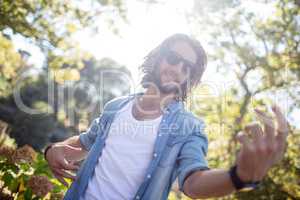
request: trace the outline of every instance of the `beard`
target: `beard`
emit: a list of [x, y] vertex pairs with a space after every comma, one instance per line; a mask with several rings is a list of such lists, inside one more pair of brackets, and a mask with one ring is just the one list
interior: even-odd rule
[[162, 77], [159, 73], [159, 70], [157, 70], [154, 75], [154, 83], [158, 88], [161, 93], [165, 94], [169, 94], [173, 93], [177, 96], [181, 95], [184, 83], [180, 83], [175, 81], [164, 83], [162, 81]]

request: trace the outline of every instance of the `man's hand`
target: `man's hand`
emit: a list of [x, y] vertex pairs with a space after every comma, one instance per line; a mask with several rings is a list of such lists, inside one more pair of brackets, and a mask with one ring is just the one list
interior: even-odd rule
[[70, 146], [72, 145], [62, 144], [59, 143], [54, 145], [47, 151], [46, 158], [47, 162], [48, 161], [49, 166], [52, 171], [54, 175], [60, 182], [66, 186], [68, 186], [68, 183], [63, 179], [65, 178], [69, 178], [73, 180], [75, 179], [75, 176], [66, 171], [75, 171], [79, 169], [79, 167], [76, 163], [76, 160], [77, 162], [81, 156], [82, 158], [83, 151], [81, 148], [77, 148]]
[[275, 118], [277, 123], [275, 124], [274, 120], [263, 112], [259, 110], [255, 109], [256, 114], [264, 126], [264, 131], [258, 123], [254, 123], [246, 126], [245, 131], [238, 134], [237, 139], [241, 144], [241, 148], [237, 158], [237, 173], [240, 178], [245, 182], [252, 181], [258, 181], [262, 180], [272, 166], [280, 161], [283, 157], [285, 152], [286, 144], [286, 140], [288, 133], [288, 124], [284, 116], [280, 110], [278, 106], [273, 106], [272, 110], [275, 115]]

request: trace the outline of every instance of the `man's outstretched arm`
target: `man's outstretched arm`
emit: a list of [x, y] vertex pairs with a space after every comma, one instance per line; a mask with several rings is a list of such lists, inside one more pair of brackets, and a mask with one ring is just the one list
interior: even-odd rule
[[183, 188], [185, 194], [191, 198], [195, 199], [200, 198], [219, 197], [227, 195], [235, 191], [235, 189], [232, 183], [229, 175], [228, 170], [218, 169], [212, 169], [208, 170], [202, 170], [196, 171], [193, 173], [185, 180]]
[[[285, 152], [286, 144], [286, 140], [288, 133], [288, 124], [283, 114], [277, 106], [273, 106], [272, 110], [275, 114], [276, 122], [270, 117], [261, 111], [255, 110], [258, 117], [264, 127], [264, 131], [258, 123], [254, 123], [246, 126], [245, 131], [238, 134], [237, 139], [241, 144], [241, 148], [237, 156], [236, 163], [237, 168], [236, 175], [244, 182], [254, 182], [261, 181], [271, 167], [282, 159]], [[192, 198], [199, 198], [218, 197], [228, 195], [235, 191], [235, 188], [233, 184], [228, 171], [220, 169], [212, 169], [208, 170], [196, 171], [187, 177], [183, 185], [183, 190], [186, 195]]]

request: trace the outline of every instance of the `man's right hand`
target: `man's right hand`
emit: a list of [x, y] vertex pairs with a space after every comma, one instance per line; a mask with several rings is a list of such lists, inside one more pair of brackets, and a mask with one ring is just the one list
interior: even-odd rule
[[64, 178], [68, 178], [74, 180], [75, 176], [70, 173], [70, 171], [76, 171], [79, 169], [79, 165], [76, 163], [82, 158], [83, 152], [84, 154], [83, 149], [70, 146], [71, 145], [57, 143], [52, 146], [47, 152], [45, 156], [50, 168], [52, 171], [55, 177], [63, 184], [68, 187], [68, 184]]

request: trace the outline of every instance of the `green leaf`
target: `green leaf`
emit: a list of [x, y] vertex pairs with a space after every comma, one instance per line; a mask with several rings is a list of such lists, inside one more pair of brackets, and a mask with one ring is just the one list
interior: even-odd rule
[[20, 169], [21, 169], [26, 172], [27, 170], [28, 172], [31, 167], [29, 163], [20, 163]]
[[24, 200], [31, 200], [32, 198], [32, 190], [29, 188], [28, 187], [24, 193]]
[[2, 177], [3, 182], [4, 180], [4, 185], [7, 186], [9, 186], [14, 179], [13, 175], [8, 171], [6, 171]]

